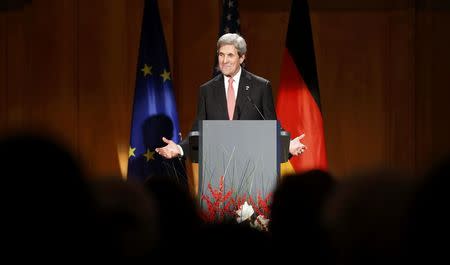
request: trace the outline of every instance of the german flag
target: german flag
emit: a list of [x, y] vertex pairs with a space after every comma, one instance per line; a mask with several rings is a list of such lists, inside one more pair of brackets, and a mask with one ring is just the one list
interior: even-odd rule
[[286, 40], [281, 69], [280, 86], [278, 90], [276, 109], [278, 118], [283, 128], [290, 132], [292, 138], [304, 133], [305, 135], [301, 141], [307, 146], [307, 150], [303, 154], [293, 157], [286, 163], [282, 164], [281, 171], [282, 175], [305, 172], [314, 169], [318, 169], [327, 171], [328, 167], [327, 162], [323, 123], [321, 109], [319, 89], [314, 50], [308, 4], [306, 0], [292, 0], [291, 9]]

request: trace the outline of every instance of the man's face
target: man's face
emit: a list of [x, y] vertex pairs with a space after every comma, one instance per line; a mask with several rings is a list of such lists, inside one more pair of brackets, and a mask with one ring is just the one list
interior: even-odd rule
[[239, 70], [240, 64], [244, 61], [245, 57], [245, 54], [240, 57], [239, 57], [237, 49], [232, 45], [225, 45], [219, 48], [218, 57], [219, 68], [224, 75], [227, 76], [234, 76]]

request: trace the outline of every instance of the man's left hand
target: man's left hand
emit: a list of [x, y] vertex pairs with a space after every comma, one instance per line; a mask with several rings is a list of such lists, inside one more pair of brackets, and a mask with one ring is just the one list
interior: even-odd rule
[[290, 141], [289, 152], [294, 156], [300, 155], [300, 154], [304, 153], [307, 148], [308, 147], [299, 141], [305, 137], [305, 134], [303, 134]]

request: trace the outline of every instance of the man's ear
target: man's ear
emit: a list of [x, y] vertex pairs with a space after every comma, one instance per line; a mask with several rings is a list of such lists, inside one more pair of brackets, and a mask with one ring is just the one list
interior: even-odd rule
[[240, 59], [239, 57], [240, 63], [241, 65], [245, 59], [245, 54], [244, 54], [242, 55], [241, 55]]

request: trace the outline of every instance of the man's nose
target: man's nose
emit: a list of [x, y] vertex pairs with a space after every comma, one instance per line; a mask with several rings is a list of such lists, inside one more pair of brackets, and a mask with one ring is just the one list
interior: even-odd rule
[[224, 56], [224, 58], [223, 62], [226, 63], [229, 61], [229, 56]]

